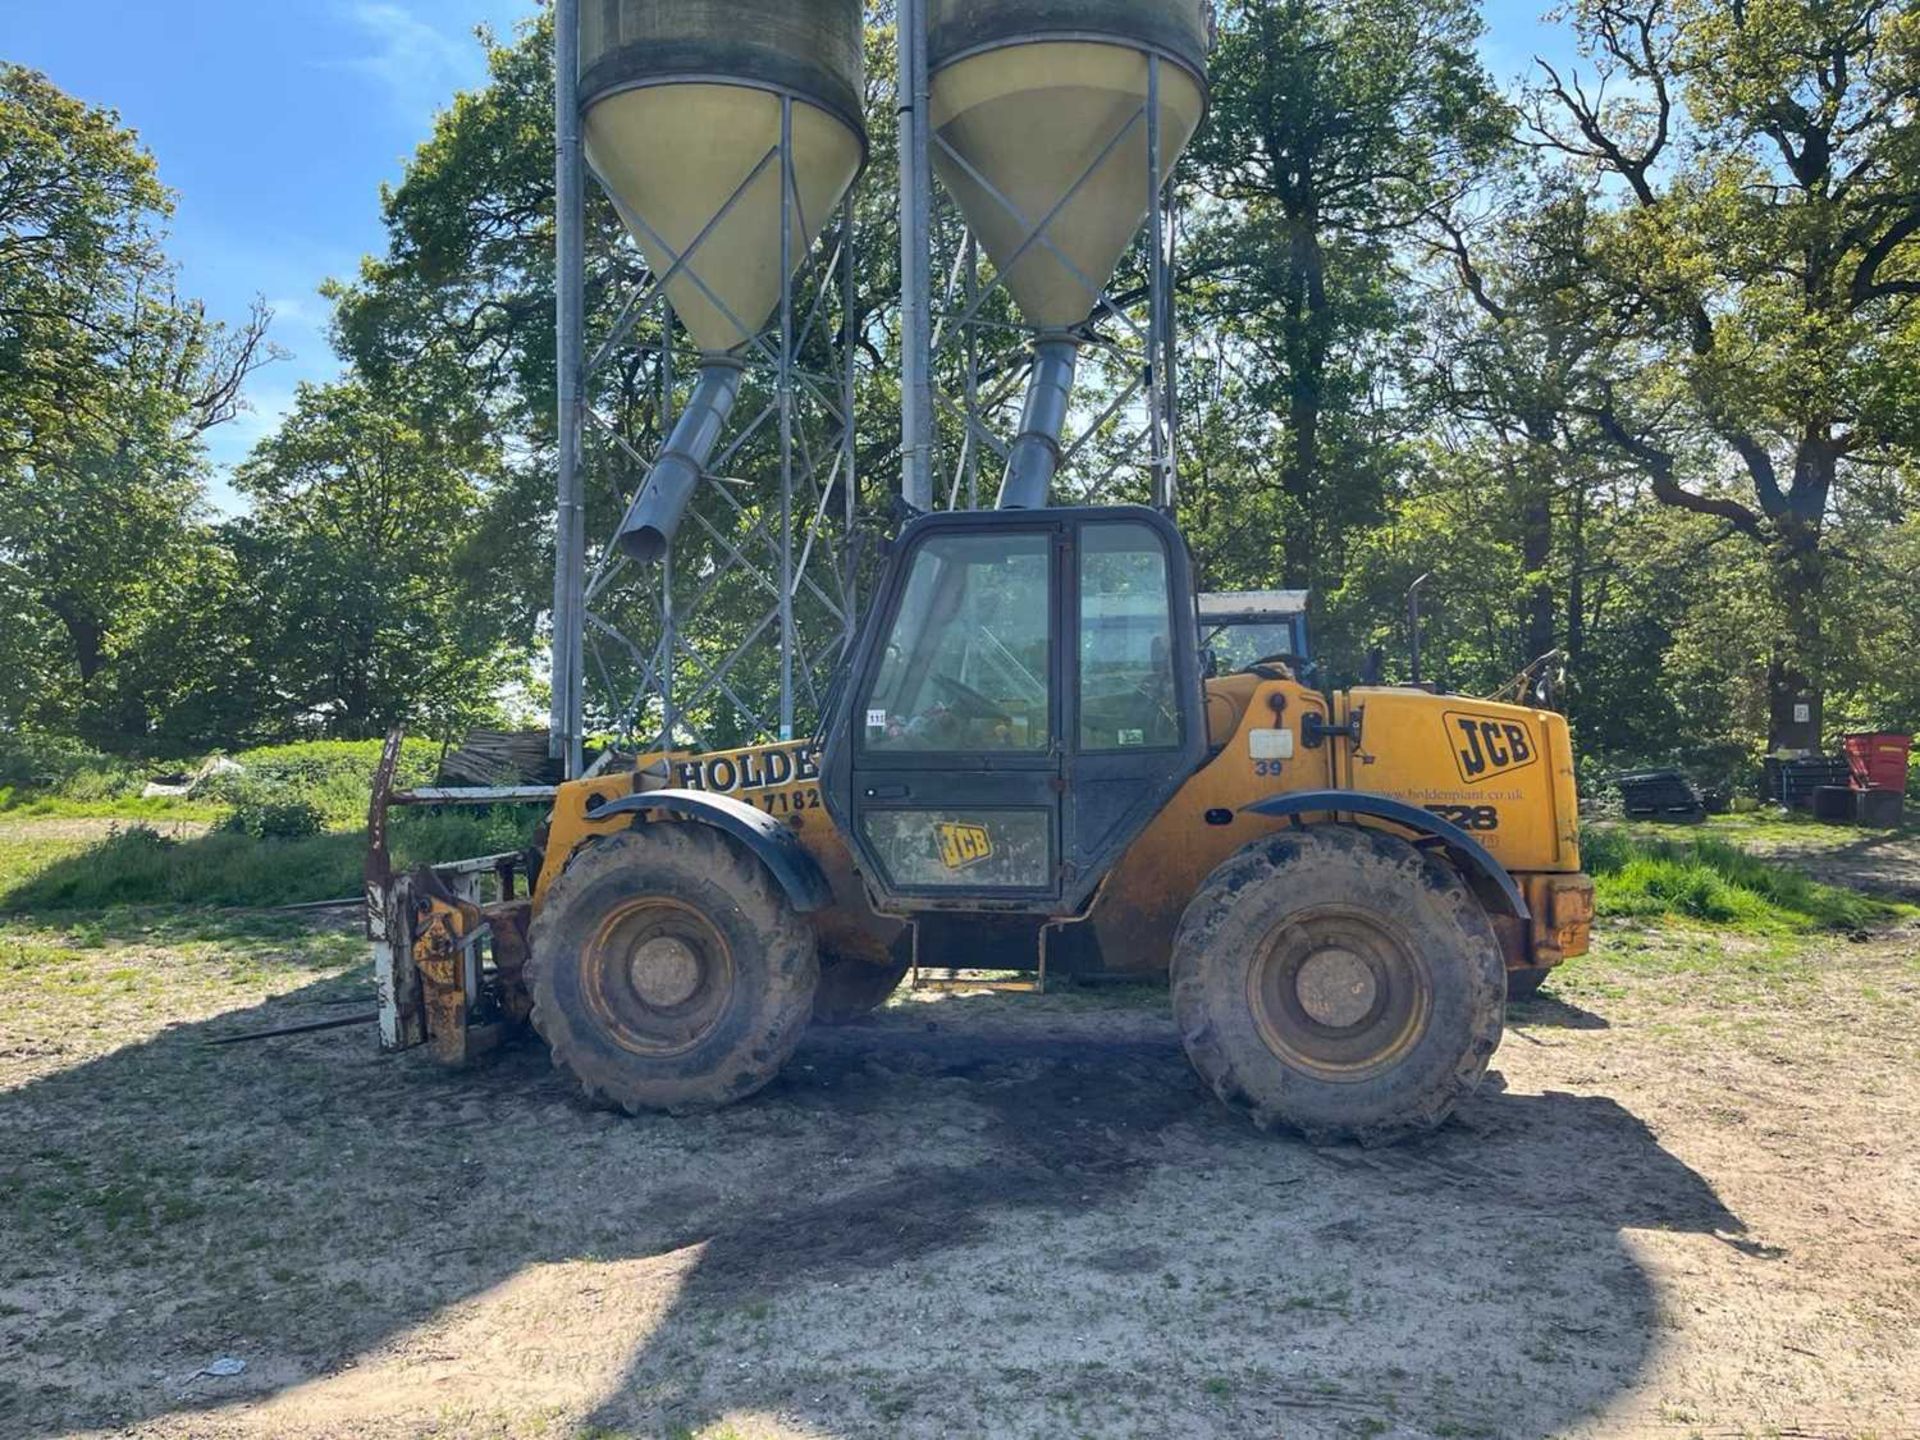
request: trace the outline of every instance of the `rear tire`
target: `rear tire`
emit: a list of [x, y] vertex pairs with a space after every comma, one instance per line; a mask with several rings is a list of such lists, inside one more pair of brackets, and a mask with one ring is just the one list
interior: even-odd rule
[[698, 1112], [744, 1099], [770, 1082], [797, 1046], [812, 1010], [819, 972], [813, 934], [760, 863], [716, 831], [695, 823], [654, 823], [592, 845], [555, 881], [532, 928], [529, 973], [534, 1026], [548, 1043], [556, 1064], [571, 1072], [590, 1096], [603, 1098], [628, 1111]]
[[1454, 869], [1402, 840], [1374, 830], [1327, 825], [1281, 832], [1241, 851], [1214, 871], [1187, 908], [1177, 935], [1172, 965], [1174, 1009], [1188, 1056], [1222, 1101], [1249, 1112], [1261, 1128], [1292, 1127], [1316, 1142], [1343, 1139], [1382, 1144], [1439, 1124], [1477, 1086], [1502, 1035], [1506, 983], [1503, 956], [1484, 908]]

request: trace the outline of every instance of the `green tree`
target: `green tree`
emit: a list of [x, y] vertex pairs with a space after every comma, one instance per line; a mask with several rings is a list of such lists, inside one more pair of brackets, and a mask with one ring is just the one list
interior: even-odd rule
[[1763, 551], [1774, 607], [1769, 640], [1769, 748], [1818, 744], [1821, 690], [1834, 671], [1832, 526], [1866, 478], [1911, 454], [1920, 434], [1920, 320], [1920, 125], [1920, 14], [1891, 0], [1579, 0], [1572, 18], [1600, 77], [1597, 86], [1549, 68], [1529, 99], [1531, 133], [1587, 185], [1599, 213], [1567, 255], [1594, 290], [1589, 313], [1611, 330], [1618, 360], [1582, 403], [1609, 442], [1643, 473], [1657, 502], [1712, 519]]
[[284, 730], [318, 730], [337, 738], [369, 738], [399, 724], [445, 735], [498, 711], [500, 687], [516, 676], [512, 650], [499, 630], [500, 611], [487, 594], [488, 556], [474, 525], [488, 479], [499, 459], [484, 443], [453, 440], [358, 381], [301, 388], [293, 412], [237, 473], [234, 483], [253, 503], [252, 514], [237, 526], [235, 541], [256, 619], [255, 644], [272, 708]]
[[161, 242], [171, 200], [157, 179], [154, 162], [115, 115], [67, 97], [36, 71], [0, 66], [0, 555], [24, 623], [52, 634], [15, 650], [59, 663], [38, 673], [10, 717], [102, 729], [112, 664], [156, 577], [171, 563], [201, 500], [202, 436], [237, 413], [246, 376], [271, 356], [263, 309], [234, 333], [209, 320], [201, 306], [179, 296]]
[[1213, 200], [1191, 258], [1206, 283], [1189, 318], [1223, 329], [1255, 412], [1265, 411], [1276, 505], [1283, 535], [1281, 578], [1291, 586], [1309, 586], [1338, 571], [1341, 534], [1374, 515], [1397, 466], [1397, 424], [1382, 414], [1403, 320], [1396, 245], [1434, 205], [1436, 196], [1466, 184], [1507, 134], [1506, 110], [1473, 52], [1481, 27], [1471, 0], [1367, 0], [1334, 6], [1319, 0], [1229, 0], [1213, 65], [1213, 112], [1192, 153], [1199, 186]]
[[196, 755], [217, 748], [241, 748], [277, 738], [271, 701], [260, 669], [263, 610], [246, 586], [228, 523], [194, 523], [169, 547], [165, 564], [155, 569], [136, 609], [126, 615], [109, 686], [93, 701], [100, 731], [162, 755]]
[[1449, 444], [1472, 476], [1470, 483], [1501, 500], [1491, 520], [1518, 555], [1520, 573], [1513, 601], [1520, 626], [1509, 658], [1515, 668], [1559, 648], [1577, 674], [1585, 645], [1584, 587], [1589, 561], [1588, 518], [1606, 474], [1595, 458], [1597, 434], [1576, 403], [1614, 358], [1606, 337], [1583, 310], [1589, 299], [1565, 258], [1568, 233], [1588, 223], [1586, 197], [1578, 190], [1523, 171], [1516, 178], [1483, 187], [1449, 212], [1436, 207], [1425, 234], [1438, 269], [1423, 313], [1427, 360], [1415, 392], [1443, 419]]

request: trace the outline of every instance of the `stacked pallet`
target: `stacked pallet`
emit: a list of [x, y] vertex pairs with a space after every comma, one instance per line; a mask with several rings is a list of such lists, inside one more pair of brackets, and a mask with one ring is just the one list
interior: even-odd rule
[[1702, 797], [1685, 774], [1674, 770], [1660, 770], [1621, 775], [1612, 778], [1621, 792], [1624, 813], [1630, 818], [1669, 823], [1696, 823], [1705, 819], [1706, 810]]
[[435, 785], [446, 788], [497, 788], [557, 785], [563, 777], [561, 763], [550, 756], [547, 730], [508, 732], [479, 730], [470, 733], [458, 748], [449, 752], [442, 761]]

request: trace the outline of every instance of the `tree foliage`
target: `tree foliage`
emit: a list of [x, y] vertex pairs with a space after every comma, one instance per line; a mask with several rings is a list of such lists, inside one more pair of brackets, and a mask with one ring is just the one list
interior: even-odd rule
[[1920, 271], [1913, 242], [1920, 233], [1919, 26], [1911, 7], [1882, 0], [1652, 0], [1579, 0], [1573, 22], [1598, 74], [1592, 88], [1549, 67], [1529, 97], [1529, 137], [1558, 156], [1599, 204], [1593, 222], [1568, 235], [1567, 259], [1590, 294], [1588, 330], [1610, 353], [1579, 404], [1620, 454], [1640, 469], [1656, 502], [1717, 520], [1765, 550], [1777, 610], [1771, 640], [1772, 727], [1777, 737], [1791, 733], [1794, 705], [1819, 694], [1836, 658], [1829, 621], [1833, 521], [1920, 441], [1912, 376], [1920, 359]]
[[74, 717], [81, 727], [109, 734], [144, 730], [144, 699], [114, 671], [164, 603], [157, 579], [182, 563], [202, 494], [201, 436], [234, 416], [247, 375], [267, 357], [264, 311], [231, 334], [179, 295], [160, 241], [171, 202], [148, 155], [114, 115], [66, 97], [35, 71], [0, 66], [0, 573], [16, 623], [9, 626], [8, 659], [20, 667], [15, 714]]
[[1210, 201], [1196, 245], [1194, 268], [1208, 279], [1197, 315], [1223, 339], [1214, 363], [1234, 369], [1247, 407], [1238, 426], [1260, 431], [1273, 476], [1264, 508], [1279, 538], [1281, 579], [1290, 586], [1311, 587], [1340, 573], [1345, 531], [1377, 520], [1401, 458], [1391, 400], [1395, 335], [1407, 319], [1399, 243], [1441, 195], [1467, 184], [1506, 133], [1503, 105], [1472, 50], [1481, 25], [1470, 0], [1366, 0], [1335, 6], [1305, 0], [1237, 0], [1228, 4], [1213, 67], [1213, 113], [1192, 154], [1197, 183]]
[[[1733, 770], [1789, 735], [1793, 703], [1825, 704], [1828, 726], [1920, 726], [1920, 522], [1913, 516], [1920, 447], [1920, 23], [1900, 0], [1575, 0], [1560, 19], [1582, 57], [1502, 94], [1477, 58], [1481, 20], [1472, 0], [1223, 0], [1210, 121], [1180, 169], [1182, 518], [1209, 588], [1311, 587], [1326, 678], [1406, 674], [1406, 589], [1425, 575], [1427, 675], [1485, 694], [1530, 666], [1555, 678], [1591, 764], [1677, 756]], [[486, 44], [487, 83], [451, 101], [382, 203], [386, 248], [329, 288], [344, 379], [311, 389], [236, 477], [249, 511], [225, 522], [204, 513], [202, 436], [232, 414], [249, 371], [268, 356], [261, 316], [229, 333], [176, 293], [163, 245], [169, 198], [135, 136], [26, 70], [0, 70], [0, 723], [59, 726], [134, 749], [374, 732], [400, 720], [448, 734], [525, 682], [550, 606], [555, 395], [550, 29], [546, 15]], [[856, 432], [865, 513], [885, 516], [899, 445], [892, 6], [869, 4], [871, 168], [853, 203], [860, 242], [849, 336], [861, 355]], [[589, 528], [608, 534], [666, 415], [654, 364], [675, 336], [648, 313], [623, 338], [589, 394], [601, 447]], [[605, 198], [589, 186], [588, 345], [613, 334], [643, 264]], [[692, 645], [722, 655], [749, 632], [765, 596], [722, 584]], [[1133, 377], [1089, 362], [1082, 399], [1097, 407]], [[698, 721], [714, 740], [755, 738], [718, 703]], [[1077, 478], [1090, 499], [1140, 498], [1128, 485]], [[733, 673], [743, 691], [772, 684], [765, 656]], [[749, 480], [769, 464], [756, 441], [731, 466]], [[727, 492], [752, 515], [767, 500], [746, 484]], [[1109, 462], [1124, 426], [1091, 447]]]
[[254, 503], [253, 513], [235, 528], [236, 549], [257, 618], [251, 637], [260, 674], [273, 690], [271, 708], [333, 738], [368, 739], [403, 724], [445, 735], [496, 710], [495, 691], [512, 677], [505, 644], [492, 625], [491, 566], [473, 521], [498, 456], [404, 410], [357, 381], [323, 387], [303, 386], [292, 413], [236, 475], [235, 483]]

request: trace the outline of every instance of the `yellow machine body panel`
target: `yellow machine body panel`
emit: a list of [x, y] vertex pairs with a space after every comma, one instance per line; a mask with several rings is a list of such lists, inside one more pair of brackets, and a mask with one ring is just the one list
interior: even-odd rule
[[619, 833], [632, 825], [630, 814], [597, 821], [592, 814], [600, 805], [635, 794], [670, 788], [720, 795], [748, 803], [784, 821], [820, 868], [833, 893], [833, 905], [809, 916], [824, 951], [849, 958], [884, 961], [903, 924], [873, 912], [848, 850], [823, 806], [816, 750], [811, 741], [797, 741], [708, 754], [677, 753], [643, 756], [632, 769], [561, 786], [552, 814], [544, 864], [534, 894], [536, 911], [574, 850], [594, 838]]
[[1576, 871], [1580, 868], [1575, 774], [1566, 719], [1556, 713], [1409, 689], [1357, 688], [1337, 696], [1342, 724], [1359, 713], [1359, 745], [1340, 744], [1339, 787], [1393, 796], [1429, 810], [1468, 831], [1511, 872]]
[[[1531, 925], [1501, 924], [1510, 966], [1550, 965], [1586, 949], [1592, 886], [1579, 872], [1577, 807], [1570, 742], [1564, 717], [1548, 712], [1409, 689], [1361, 688], [1326, 697], [1288, 677], [1243, 673], [1208, 682], [1206, 699], [1211, 754], [1114, 866], [1086, 915], [1107, 971], [1153, 974], [1165, 970], [1181, 914], [1210, 872], [1237, 850], [1290, 821], [1242, 813], [1265, 798], [1308, 791], [1356, 790], [1406, 801], [1468, 831], [1516, 878], [1534, 914]], [[823, 808], [817, 755], [808, 741], [713, 753], [643, 756], [633, 769], [562, 786], [553, 813], [534, 907], [579, 845], [630, 826], [631, 815], [594, 819], [598, 806], [638, 793], [670, 788], [722, 795], [748, 803], [785, 822], [820, 868], [833, 892], [833, 904], [809, 916], [824, 952], [878, 962], [886, 959], [903, 923], [874, 911], [847, 846]], [[1317, 717], [1323, 738], [1313, 744], [1307, 717]], [[1357, 713], [1359, 743], [1346, 730]]]
[[[1181, 912], [1208, 874], [1236, 850], [1289, 821], [1242, 814], [1244, 808], [1272, 796], [1319, 790], [1356, 790], [1404, 801], [1468, 830], [1515, 877], [1535, 914], [1535, 926], [1508, 938], [1509, 962], [1519, 968], [1584, 952], [1587, 932], [1572, 898], [1558, 905], [1566, 923], [1555, 927], [1551, 872], [1578, 872], [1577, 810], [1570, 742], [1563, 716], [1408, 689], [1358, 689], [1336, 694], [1331, 716], [1323, 696], [1297, 683], [1242, 674], [1208, 684], [1208, 716], [1214, 753], [1115, 867], [1090, 916], [1105, 964], [1116, 972], [1147, 973], [1164, 969]], [[1334, 732], [1316, 746], [1309, 743], [1305, 717], [1316, 714]], [[1359, 746], [1339, 732], [1360, 711]], [[1581, 892], [1585, 878], [1574, 876], [1568, 890]], [[1386, 825], [1359, 815], [1358, 823]]]

